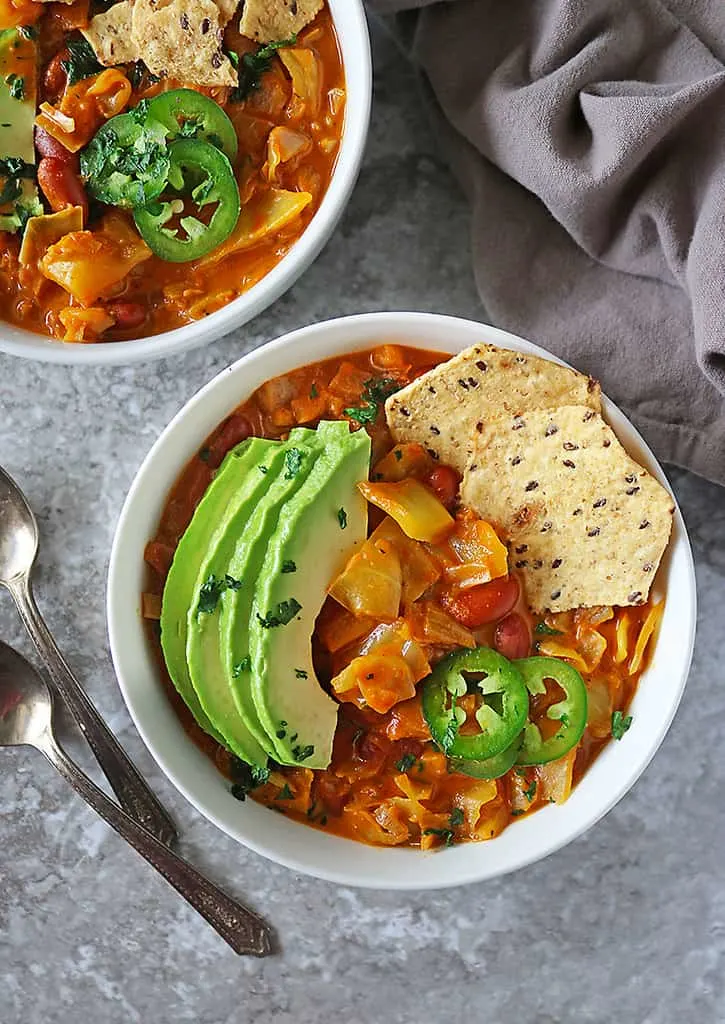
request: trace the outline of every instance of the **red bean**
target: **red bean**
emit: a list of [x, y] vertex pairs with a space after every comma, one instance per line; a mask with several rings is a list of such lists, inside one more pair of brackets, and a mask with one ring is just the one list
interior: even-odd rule
[[453, 468], [445, 466], [440, 466], [433, 469], [428, 478], [428, 484], [436, 494], [442, 504], [449, 508], [455, 503], [457, 497], [460, 480], [459, 476]]
[[78, 155], [69, 151], [43, 128], [35, 127], [35, 147], [41, 158], [51, 158], [59, 160], [69, 165], [74, 171], [78, 171], [79, 163]]
[[82, 183], [71, 167], [57, 158], [45, 157], [39, 162], [37, 175], [39, 184], [51, 207], [54, 212], [73, 206], [81, 206], [83, 210], [84, 224], [88, 217], [88, 200]]
[[116, 327], [121, 330], [129, 330], [139, 327], [145, 322], [147, 314], [146, 308], [140, 303], [129, 301], [114, 301], [106, 304], [106, 308], [109, 314], [114, 318]]
[[509, 613], [515, 605], [518, 599], [520, 587], [516, 577], [503, 577], [485, 584], [465, 590], [449, 592], [441, 597], [442, 602], [450, 614], [469, 629], [475, 629], [485, 624], [497, 621]]
[[48, 64], [42, 76], [42, 84], [45, 97], [52, 100], [58, 98], [63, 91], [65, 87], [67, 79], [67, 73], [63, 67], [61, 62], [68, 59], [68, 52], [65, 48], [62, 52], [56, 54]]
[[525, 657], [529, 654], [531, 645], [531, 638], [528, 626], [522, 616], [514, 612], [506, 616], [497, 623], [495, 630], [493, 643], [496, 650], [509, 659], [516, 659]]
[[209, 444], [210, 454], [208, 464], [215, 469], [221, 462], [228, 451], [252, 434], [252, 426], [246, 418], [238, 414], [233, 414], [224, 423], [217, 434]]

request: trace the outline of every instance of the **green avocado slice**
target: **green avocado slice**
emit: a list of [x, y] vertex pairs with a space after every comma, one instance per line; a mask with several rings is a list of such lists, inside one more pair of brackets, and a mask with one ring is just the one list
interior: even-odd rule
[[228, 454], [198, 505], [190, 523], [179, 543], [164, 587], [160, 625], [162, 649], [169, 674], [176, 688], [202, 729], [223, 744], [223, 739], [210, 722], [199, 701], [189, 673], [186, 657], [188, 612], [193, 602], [195, 584], [208, 547], [210, 537], [230, 501], [248, 481], [256, 480], [250, 473], [272, 449], [280, 448], [279, 443], [259, 438], [251, 438], [244, 441]]
[[[227, 681], [220, 642], [220, 624], [223, 608], [234, 596], [253, 589], [255, 576], [250, 574], [250, 568], [234, 561], [234, 553], [241, 539], [255, 535], [259, 509], [273, 504], [282, 480], [288, 487], [287, 470], [289, 452], [303, 451], [308, 439], [315, 442], [314, 432], [299, 427], [291, 432], [289, 441], [279, 446], [250, 470], [244, 484], [230, 501], [223, 519], [217, 524], [198, 573], [195, 586], [196, 599], [188, 611], [186, 658], [193, 686], [205, 713], [230, 750], [247, 763], [262, 766], [267, 763], [270, 744], [255, 717], [244, 715]], [[211, 599], [204, 597], [204, 588]]]
[[289, 440], [284, 444], [278, 472], [264, 496], [257, 504], [243, 530], [236, 532], [235, 543], [225, 571], [231, 578], [242, 580], [242, 587], [224, 592], [218, 617], [217, 655], [220, 659], [225, 683], [224, 701], [231, 699], [238, 714], [261, 747], [274, 757], [274, 743], [259, 719], [251, 691], [251, 676], [249, 668], [249, 626], [255, 583], [265, 561], [268, 543], [276, 527], [280, 510], [303, 484], [321, 453], [322, 447], [318, 432], [298, 427], [290, 432]]
[[352, 434], [344, 423], [345, 434], [327, 445], [300, 489], [280, 511], [277, 527], [268, 545], [255, 590], [250, 629], [252, 691], [259, 719], [273, 738], [279, 762], [324, 769], [330, 761], [339, 705], [322, 690], [314, 670], [311, 643], [315, 622], [324, 601], [329, 584], [356, 548], [365, 541], [367, 530], [367, 505], [355, 485], [369, 476], [370, 439], [364, 429]]

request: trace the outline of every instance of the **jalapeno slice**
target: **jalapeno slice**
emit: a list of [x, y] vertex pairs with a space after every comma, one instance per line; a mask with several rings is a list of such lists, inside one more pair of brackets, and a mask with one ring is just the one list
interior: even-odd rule
[[177, 227], [166, 227], [172, 218], [183, 209], [183, 201], [179, 198], [156, 202], [134, 210], [134, 218], [140, 234], [153, 252], [163, 260], [171, 262], [185, 262], [196, 259], [210, 252], [224, 241], [236, 226], [240, 211], [240, 195], [231, 165], [223, 153], [208, 143], [195, 139], [186, 139], [172, 143], [169, 148], [170, 167], [168, 184], [180, 195], [187, 195], [200, 209], [211, 203], [218, 204], [207, 224], [191, 215], [180, 217]]
[[455, 758], [450, 759], [449, 764], [450, 771], [460, 773], [477, 779], [496, 779], [506, 774], [515, 764], [523, 742], [523, 732], [512, 742], [512, 744], [500, 753], [482, 761], [478, 761]]
[[580, 740], [587, 723], [587, 692], [585, 684], [579, 672], [568, 663], [552, 657], [537, 656], [515, 661], [529, 693], [534, 696], [546, 692], [545, 679], [553, 680], [564, 692], [564, 698], [548, 708], [544, 716], [560, 724], [553, 735], [544, 739], [538, 726], [530, 721], [525, 724], [523, 743], [516, 760], [518, 765], [537, 765], [556, 760], [568, 753]]
[[80, 155], [80, 166], [89, 194], [100, 202], [125, 208], [143, 205], [159, 196], [166, 186], [170, 167], [169, 155], [166, 142], [166, 128], [158, 122], [148, 121], [145, 116], [145, 107], [134, 111], [118, 115], [108, 120], [99, 130]]
[[[508, 748], [524, 727], [528, 710], [528, 693], [519, 670], [503, 656], [486, 647], [451, 653], [438, 664], [424, 686], [422, 697], [423, 713], [434, 740], [446, 754], [453, 758], [482, 761], [495, 756]], [[485, 699], [474, 715], [480, 731], [461, 735], [460, 729], [466, 719], [465, 711], [457, 705], [458, 699], [468, 693], [478, 691]]]
[[184, 138], [200, 139], [222, 150], [232, 163], [236, 157], [238, 149], [238, 140], [233, 124], [222, 108], [212, 100], [202, 94], [187, 88], [181, 88], [164, 92], [150, 100], [148, 106], [148, 118], [165, 126], [169, 141]]

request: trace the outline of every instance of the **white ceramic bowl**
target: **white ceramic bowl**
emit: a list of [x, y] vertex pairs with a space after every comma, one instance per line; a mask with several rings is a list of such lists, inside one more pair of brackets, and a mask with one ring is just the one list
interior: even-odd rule
[[135, 340], [90, 344], [63, 343], [0, 321], [0, 352], [51, 363], [113, 365], [152, 360], [207, 344], [254, 318], [286, 292], [312, 263], [332, 234], [346, 206], [358, 175], [364, 151], [369, 123], [372, 88], [372, 69], [369, 38], [362, 0], [328, 0], [340, 46], [346, 79], [347, 100], [344, 127], [339, 154], [331, 181], [319, 209], [301, 237], [279, 263], [259, 282], [238, 298], [206, 318], [154, 336]]
[[[642, 678], [632, 706], [633, 724], [622, 741], [609, 743], [564, 805], [547, 807], [511, 825], [495, 840], [426, 853], [414, 849], [375, 849], [300, 825], [249, 800], [242, 804], [231, 796], [228, 784], [187, 737], [164, 694], [142, 624], [139, 606], [144, 577], [143, 546], [154, 535], [168, 491], [189, 459], [219, 422], [266, 380], [305, 364], [389, 341], [454, 353], [474, 343], [487, 342], [529, 353], [549, 355], [535, 345], [490, 326], [454, 318], [418, 313], [377, 313], [340, 319], [304, 328], [269, 343], [222, 372], [187, 403], [156, 442], [138, 472], [120, 516], [112, 552], [108, 585], [108, 620], [111, 649], [123, 696], [141, 736], [166, 775], [197, 809], [230, 836], [266, 857], [293, 869], [345, 885], [398, 889], [437, 888], [491, 878], [532, 863], [571, 841], [602, 817], [633, 785], [661, 744], [679, 703], [688, 674], [694, 639], [696, 608], [695, 581], [690, 547], [679, 509], [675, 513], [672, 539], [655, 584], [667, 593], [665, 613], [652, 663]], [[666, 478], [640, 436], [619, 410], [605, 398], [604, 413], [627, 449], [667, 486]]]

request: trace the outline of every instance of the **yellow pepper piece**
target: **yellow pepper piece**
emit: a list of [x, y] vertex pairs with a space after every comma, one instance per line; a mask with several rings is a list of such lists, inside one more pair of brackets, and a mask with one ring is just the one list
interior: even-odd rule
[[629, 673], [634, 674], [640, 669], [649, 640], [653, 636], [661, 620], [664, 609], [664, 602], [660, 600], [657, 604], [653, 605], [643, 623], [635, 645], [635, 649], [631, 660], [629, 664]]
[[455, 525], [454, 521], [438, 498], [420, 482], [414, 479], [407, 479], [399, 482], [387, 483], [377, 483], [359, 482], [358, 487], [366, 500], [380, 508], [394, 519], [406, 535], [415, 540], [437, 543], [447, 536]]

